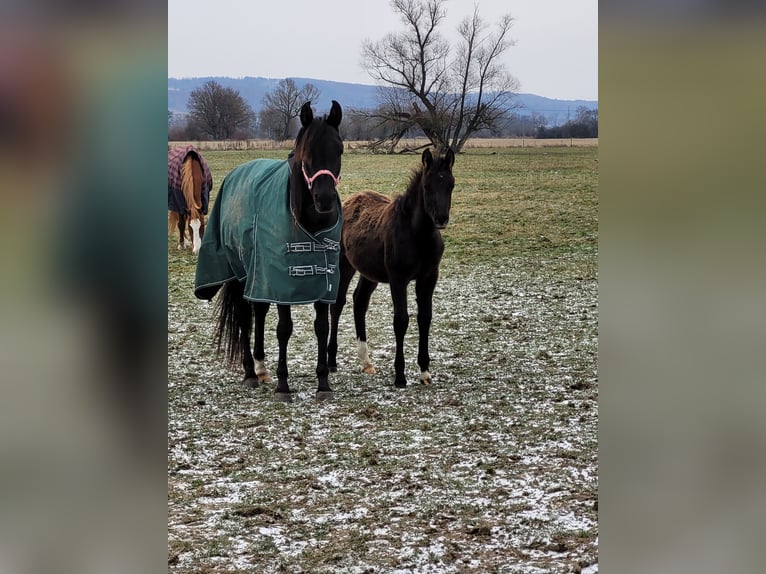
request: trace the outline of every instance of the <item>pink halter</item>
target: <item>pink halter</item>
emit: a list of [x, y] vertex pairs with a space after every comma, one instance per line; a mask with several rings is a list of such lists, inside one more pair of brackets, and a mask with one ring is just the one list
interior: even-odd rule
[[317, 171], [312, 177], [308, 176], [305, 169], [305, 163], [301, 161], [301, 166], [303, 175], [309, 190], [311, 190], [314, 181], [318, 176], [323, 175], [327, 175], [331, 177], [334, 183], [336, 188], [340, 179], [340, 176], [336, 177], [331, 171], [325, 169]]

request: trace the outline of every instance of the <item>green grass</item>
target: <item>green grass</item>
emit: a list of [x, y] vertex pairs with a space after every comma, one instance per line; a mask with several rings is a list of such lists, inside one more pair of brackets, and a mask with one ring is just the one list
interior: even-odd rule
[[[531, 252], [568, 253], [596, 253], [598, 231], [597, 206], [598, 147], [562, 147], [558, 148], [513, 148], [473, 149], [457, 156], [454, 167], [455, 185], [450, 224], [443, 232], [446, 246], [445, 261], [462, 264], [493, 260], [499, 257], [525, 255]], [[418, 155], [386, 155], [346, 152], [343, 158], [342, 177], [339, 189], [342, 199], [360, 190], [371, 189], [390, 195], [403, 192], [420, 159]], [[204, 154], [210, 166], [214, 182], [211, 204], [225, 175], [236, 165], [257, 157], [285, 158], [285, 151], [209, 151]], [[169, 245], [176, 240], [173, 232]]]

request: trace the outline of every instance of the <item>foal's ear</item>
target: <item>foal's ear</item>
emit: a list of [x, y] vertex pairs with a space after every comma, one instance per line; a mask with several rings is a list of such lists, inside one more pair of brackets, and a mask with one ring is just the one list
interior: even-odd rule
[[425, 149], [422, 155], [422, 163], [426, 170], [428, 170], [431, 166], [433, 161], [433, 157], [430, 151], [430, 149]]
[[453, 166], [455, 158], [454, 151], [450, 148], [448, 148], [443, 160], [449, 170], [451, 170]]
[[337, 101], [332, 100], [332, 104], [330, 112], [326, 120], [327, 124], [338, 129], [342, 118], [342, 112], [341, 107]]
[[307, 101], [308, 102], [304, 103], [300, 111], [300, 118], [301, 124], [304, 128], [311, 124], [313, 120], [313, 113], [310, 106], [311, 102]]

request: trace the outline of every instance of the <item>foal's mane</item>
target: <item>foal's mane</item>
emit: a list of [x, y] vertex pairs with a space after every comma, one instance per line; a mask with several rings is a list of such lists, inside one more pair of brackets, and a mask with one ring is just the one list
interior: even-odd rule
[[[425, 171], [425, 167], [421, 161], [410, 171], [410, 178], [404, 192], [398, 193], [393, 197], [393, 201], [397, 210], [407, 210], [410, 204], [410, 202], [416, 199], [416, 195], [419, 191], [422, 183]], [[435, 157], [434, 161], [440, 160], [440, 157]]]

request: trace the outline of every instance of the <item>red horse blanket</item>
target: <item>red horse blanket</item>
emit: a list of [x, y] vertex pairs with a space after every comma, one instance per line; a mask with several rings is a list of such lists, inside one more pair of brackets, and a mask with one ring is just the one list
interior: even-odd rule
[[194, 146], [189, 145], [184, 147], [177, 147], [168, 151], [168, 210], [178, 213], [189, 213], [181, 187], [181, 167], [188, 155], [192, 154], [199, 160], [203, 170], [203, 181], [201, 201], [203, 214], [208, 214], [209, 197], [213, 186], [212, 175], [207, 163], [200, 153]]

